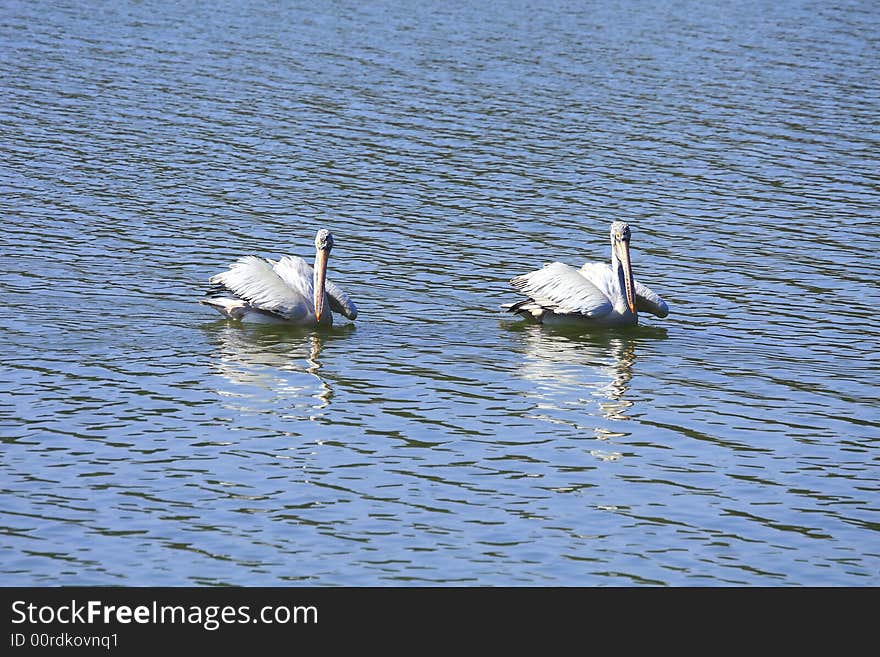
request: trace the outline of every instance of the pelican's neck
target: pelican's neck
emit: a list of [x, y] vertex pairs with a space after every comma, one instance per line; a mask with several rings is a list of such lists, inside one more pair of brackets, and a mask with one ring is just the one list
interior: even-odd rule
[[614, 297], [612, 300], [615, 310], [621, 313], [624, 309], [628, 310], [626, 303], [625, 290], [625, 274], [623, 265], [617, 256], [616, 250], [612, 244], [611, 251], [611, 269], [612, 275], [611, 280]]
[[626, 299], [625, 267], [618, 257], [614, 247], [612, 244], [611, 253], [611, 262], [612, 282], [614, 298], [612, 300], [615, 310], [622, 314], [632, 314]]

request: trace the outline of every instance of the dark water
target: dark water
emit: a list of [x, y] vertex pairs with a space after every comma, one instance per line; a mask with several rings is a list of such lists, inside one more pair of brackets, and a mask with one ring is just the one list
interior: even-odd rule
[[[10, 2], [0, 4], [0, 219], [2, 378], [0, 385], [0, 584], [214, 584], [879, 585], [880, 579], [878, 250], [880, 246], [880, 10], [875, 2], [676, 2], [310, 3]], [[577, 335], [523, 325], [497, 308], [515, 298], [506, 281], [550, 261], [608, 260], [607, 225], [618, 218], [632, 223], [635, 275], [668, 300], [672, 314], [633, 330]], [[330, 272], [360, 306], [359, 320], [324, 333], [229, 325], [197, 303], [207, 278], [244, 253], [311, 255], [314, 232], [323, 225], [337, 236]]]

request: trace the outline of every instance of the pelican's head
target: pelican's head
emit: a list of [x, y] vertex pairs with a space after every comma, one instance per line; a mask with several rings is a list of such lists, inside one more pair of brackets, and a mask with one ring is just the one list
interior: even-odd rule
[[319, 229], [315, 238], [316, 255], [315, 260], [313, 285], [314, 293], [314, 298], [313, 300], [316, 320], [320, 322], [324, 310], [325, 302], [325, 288], [327, 264], [328, 258], [333, 246], [333, 237], [331, 232], [326, 229]]
[[326, 229], [321, 229], [317, 231], [315, 239], [315, 246], [317, 251], [331, 251], [334, 243], [332, 233]]
[[611, 223], [610, 232], [610, 236], [613, 245], [616, 241], [624, 241], [628, 243], [631, 237], [631, 233], [629, 225], [623, 221], [615, 221]]
[[614, 221], [611, 225], [610, 232], [610, 236], [612, 247], [612, 252], [616, 260], [623, 266], [623, 274], [626, 302], [630, 310], [634, 315], [636, 314], [635, 301], [635, 286], [632, 271], [629, 249], [631, 234], [630, 227], [626, 222], [620, 221]]

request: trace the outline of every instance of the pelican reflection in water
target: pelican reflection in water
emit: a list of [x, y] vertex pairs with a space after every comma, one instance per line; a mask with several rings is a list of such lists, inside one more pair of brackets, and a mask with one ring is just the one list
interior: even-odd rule
[[[603, 332], [586, 335], [542, 331], [535, 325], [511, 327], [511, 331], [522, 336], [521, 344], [523, 359], [517, 372], [527, 383], [522, 395], [534, 405], [529, 416], [556, 425], [564, 425], [573, 429], [581, 436], [599, 441], [609, 441], [626, 436], [625, 424], [635, 403], [629, 392], [635, 369], [639, 345], [649, 349], [647, 340], [665, 338], [665, 328], [638, 328], [638, 335], [630, 332]], [[621, 457], [621, 452], [607, 450], [608, 443], [602, 442], [589, 452], [601, 460], [615, 460]]]
[[314, 269], [298, 256], [283, 256], [279, 261], [253, 256], [241, 257], [226, 271], [211, 277], [210, 298], [200, 301], [228, 318], [245, 322], [282, 323], [306, 327], [332, 326], [332, 310], [354, 320], [358, 313], [356, 306], [341, 288], [326, 278], [327, 264], [334, 242], [330, 231], [322, 229], [317, 232], [315, 240], [316, 255]]
[[[315, 333], [305, 335], [284, 330], [283, 327], [263, 326], [252, 326], [247, 330], [215, 325], [210, 329], [216, 346], [216, 352], [210, 363], [213, 370], [232, 385], [219, 387], [217, 392], [229, 400], [230, 407], [240, 414], [280, 413], [283, 419], [319, 419], [332, 400], [333, 388], [322, 372], [321, 353], [328, 335]], [[333, 339], [340, 337], [334, 332]]]
[[504, 309], [540, 323], [553, 324], [573, 324], [591, 327], [609, 327], [630, 326], [638, 324], [638, 312], [647, 312], [662, 318], [668, 314], [668, 306], [657, 294], [633, 278], [629, 247], [631, 234], [630, 227], [625, 222], [616, 221], [611, 224], [611, 264], [599, 263], [586, 263], [580, 269], [558, 262], [547, 264], [543, 268], [524, 275], [517, 276], [510, 281], [513, 287], [527, 298], [516, 303], [502, 305]]
[[633, 404], [626, 398], [636, 358], [636, 338], [627, 335], [603, 334], [597, 337], [571, 336], [543, 332], [531, 326], [525, 332], [523, 363], [519, 371], [522, 377], [532, 382], [536, 396], [541, 400], [541, 407], [547, 408], [546, 402], [553, 400], [561, 408], [560, 400], [565, 400], [565, 406], [584, 412], [584, 403], [595, 401], [601, 416], [607, 419], [626, 419], [626, 412]]

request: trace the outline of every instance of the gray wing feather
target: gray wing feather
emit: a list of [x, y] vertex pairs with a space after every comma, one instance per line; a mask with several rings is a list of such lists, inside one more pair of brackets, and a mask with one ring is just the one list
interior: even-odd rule
[[511, 282], [514, 288], [544, 308], [558, 314], [579, 314], [589, 317], [600, 317], [609, 313], [613, 307], [606, 295], [579, 273], [577, 269], [559, 262], [553, 262], [539, 270], [513, 278]]
[[355, 320], [358, 314], [358, 310], [356, 306], [344, 290], [328, 279], [325, 282], [325, 290], [329, 300], [329, 304], [332, 310], [343, 315], [351, 320]]
[[209, 283], [221, 285], [256, 308], [277, 314], [293, 321], [309, 312], [306, 305], [308, 299], [287, 284], [273, 268], [273, 262], [254, 256], [244, 256], [232, 264], [228, 270], [210, 278]]
[[638, 312], [647, 312], [662, 318], [668, 315], [668, 307], [661, 297], [655, 293], [646, 286], [635, 280], [636, 307]]

